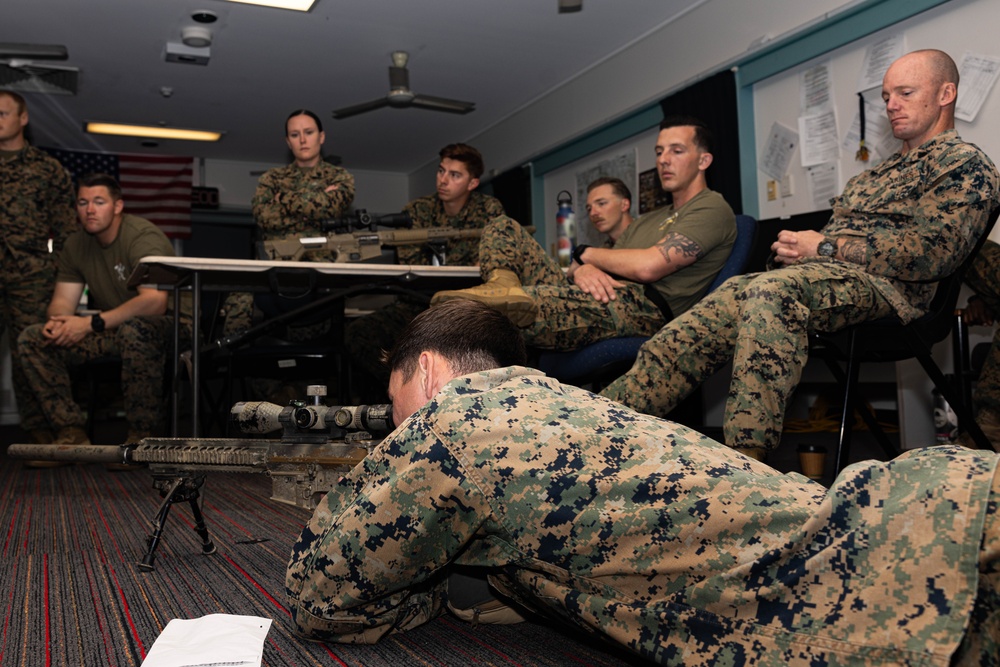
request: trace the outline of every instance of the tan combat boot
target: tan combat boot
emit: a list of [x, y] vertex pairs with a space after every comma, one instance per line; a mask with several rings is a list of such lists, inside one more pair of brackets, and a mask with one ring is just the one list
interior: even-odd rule
[[[31, 431], [29, 435], [33, 443], [38, 444], [55, 444], [55, 435], [51, 430], [45, 429]], [[67, 465], [67, 462], [59, 461], [37, 460], [24, 460], [24, 466], [30, 468], [53, 468]]]
[[[62, 427], [54, 437], [50, 431], [35, 431], [31, 433], [33, 439], [39, 444], [54, 444], [87, 445], [91, 444], [84, 429], [77, 427]], [[38, 460], [25, 460], [24, 465], [29, 468], [53, 468], [68, 465], [68, 462], [62, 461]]]
[[525, 293], [517, 276], [514, 272], [504, 269], [496, 269], [489, 276], [487, 282], [480, 286], [461, 290], [442, 291], [435, 294], [431, 301], [431, 305], [454, 299], [465, 299], [483, 303], [500, 311], [519, 327], [527, 327], [534, 323], [537, 312], [533, 299]]
[[90, 445], [91, 443], [87, 434], [83, 428], [75, 426], [69, 426], [60, 428], [54, 440], [55, 444]]

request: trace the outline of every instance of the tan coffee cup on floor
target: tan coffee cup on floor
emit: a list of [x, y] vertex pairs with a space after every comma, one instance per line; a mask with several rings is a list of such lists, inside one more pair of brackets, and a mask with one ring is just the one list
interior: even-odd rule
[[811, 479], [818, 481], [824, 477], [826, 454], [826, 448], [820, 445], [810, 444], [803, 444], [798, 446], [797, 450], [799, 455], [800, 467], [802, 474]]

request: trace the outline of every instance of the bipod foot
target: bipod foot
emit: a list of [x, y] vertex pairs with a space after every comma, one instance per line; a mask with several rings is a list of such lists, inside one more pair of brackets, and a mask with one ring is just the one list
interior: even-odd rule
[[187, 477], [170, 477], [154, 479], [154, 487], [158, 489], [164, 499], [151, 522], [154, 531], [146, 539], [146, 550], [137, 567], [142, 571], [152, 571], [154, 567], [155, 552], [161, 540], [163, 530], [171, 507], [174, 503], [187, 501], [190, 505], [195, 524], [195, 530], [202, 540], [202, 555], [210, 555], [216, 553], [216, 548], [209, 536], [202, 512], [198, 504], [199, 491], [204, 482], [205, 475], [198, 475]]

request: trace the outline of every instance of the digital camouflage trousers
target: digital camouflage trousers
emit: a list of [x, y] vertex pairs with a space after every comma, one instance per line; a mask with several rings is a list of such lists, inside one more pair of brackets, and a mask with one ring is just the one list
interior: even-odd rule
[[[50, 429], [55, 432], [64, 427], [85, 425], [87, 417], [84, 411], [73, 399], [70, 372], [71, 366], [107, 356], [116, 356], [122, 359], [121, 379], [125, 411], [130, 433], [141, 435], [162, 435], [167, 404], [165, 397], [164, 379], [167, 359], [171, 358], [173, 335], [173, 316], [138, 316], [105, 333], [92, 333], [72, 347], [59, 347], [49, 344], [42, 334], [42, 324], [26, 328], [19, 338], [19, 349], [22, 356], [30, 397], [34, 404], [28, 414], [33, 415], [30, 421], [22, 421], [24, 430], [39, 430]], [[190, 325], [182, 324], [181, 339], [183, 347], [191, 340]]]

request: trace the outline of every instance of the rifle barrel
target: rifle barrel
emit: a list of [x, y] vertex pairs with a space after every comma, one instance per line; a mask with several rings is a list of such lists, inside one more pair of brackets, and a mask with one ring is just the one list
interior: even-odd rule
[[116, 445], [80, 445], [58, 444], [11, 444], [7, 450], [7, 455], [13, 458], [32, 460], [57, 461], [71, 461], [109, 463], [125, 462], [127, 447]]

